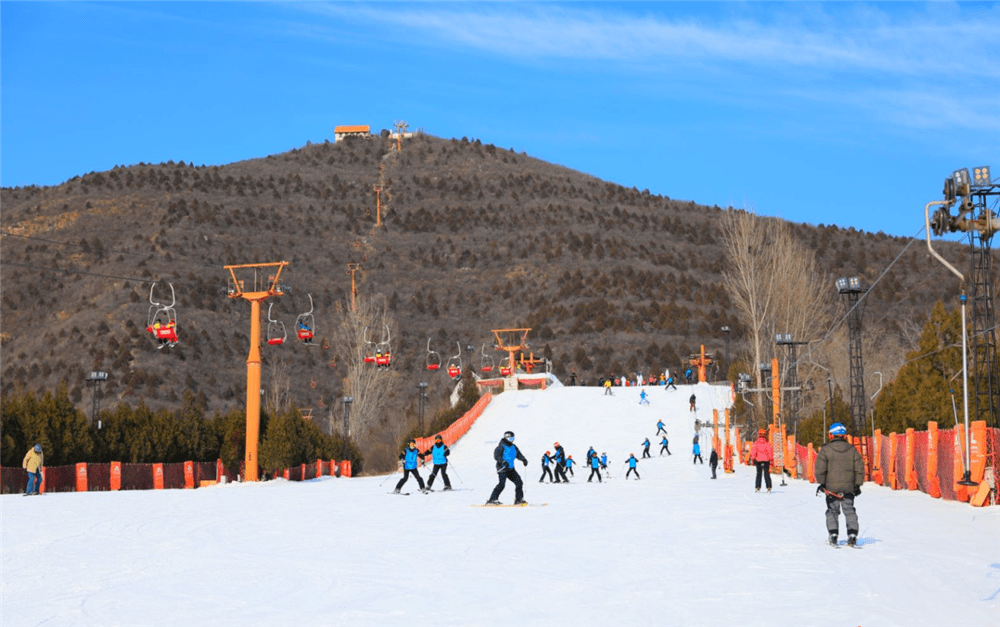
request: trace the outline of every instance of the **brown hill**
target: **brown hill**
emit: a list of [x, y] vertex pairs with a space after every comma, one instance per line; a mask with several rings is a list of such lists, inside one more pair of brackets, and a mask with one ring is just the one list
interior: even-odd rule
[[[108, 371], [104, 402], [145, 400], [152, 407], [176, 407], [186, 389], [204, 392], [210, 412], [244, 403], [249, 306], [226, 299], [226, 264], [287, 260], [288, 295], [275, 300], [274, 311], [289, 329], [313, 295], [319, 348], [307, 348], [291, 340], [279, 348], [265, 346], [265, 385], [270, 368], [282, 361], [292, 376], [291, 399], [302, 408], [330, 408], [342, 394], [343, 365], [331, 337], [351, 287], [345, 264], [360, 261], [359, 293], [386, 295], [401, 332], [393, 339], [394, 365], [405, 377], [393, 410], [411, 422], [418, 380], [429, 381], [435, 411], [450, 390], [447, 374], [424, 369], [428, 336], [445, 359], [456, 346], [492, 344], [491, 328], [530, 325], [535, 352], [551, 358], [558, 376], [575, 369], [583, 381], [614, 373], [675, 369], [702, 343], [722, 357], [722, 325], [733, 328], [733, 356], [738, 354], [740, 326], [720, 277], [726, 261], [717, 223], [721, 209], [652, 195], [476, 141], [443, 139], [420, 134], [404, 142], [402, 153], [391, 150], [384, 136], [310, 145], [281, 154], [222, 166], [194, 166], [184, 163], [140, 164], [79, 176], [55, 187], [2, 189], [2, 389], [51, 388], [65, 378], [74, 401], [90, 412], [84, 377], [93, 369]], [[871, 294], [866, 321], [868, 333], [879, 338], [878, 357], [898, 367], [913, 332], [935, 300], [954, 296], [954, 282], [915, 244]], [[831, 275], [857, 275], [873, 281], [904, 248], [907, 239], [829, 226], [796, 224], [793, 232], [813, 249]], [[168, 298], [167, 282], [176, 288], [180, 345], [162, 351], [145, 331], [151, 281], [157, 281], [157, 300]], [[375, 229], [373, 185], [382, 182], [384, 228]], [[943, 245], [951, 258], [964, 262], [964, 248]], [[831, 312], [839, 306], [831, 280]], [[920, 223], [919, 208], [912, 208], [914, 226]]]

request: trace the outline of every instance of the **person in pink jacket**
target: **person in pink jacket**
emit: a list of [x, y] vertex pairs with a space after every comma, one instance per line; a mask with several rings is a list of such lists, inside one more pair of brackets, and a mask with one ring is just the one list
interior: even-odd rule
[[766, 484], [767, 492], [771, 492], [772, 485], [769, 470], [770, 464], [774, 458], [773, 450], [766, 438], [766, 431], [762, 429], [758, 431], [758, 439], [753, 445], [750, 452], [750, 458], [756, 467], [755, 491], [759, 493], [761, 486], [761, 479], [763, 474]]

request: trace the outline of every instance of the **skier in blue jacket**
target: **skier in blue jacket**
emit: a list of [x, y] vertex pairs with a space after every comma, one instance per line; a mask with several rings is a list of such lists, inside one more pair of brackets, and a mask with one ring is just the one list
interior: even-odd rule
[[591, 482], [595, 475], [597, 476], [599, 483], [602, 482], [601, 474], [600, 469], [600, 458], [595, 454], [590, 457], [590, 466], [592, 470], [587, 482]]
[[606, 453], [602, 453], [601, 456], [600, 461], [600, 465], [602, 470], [607, 471], [607, 468], [608, 458]]
[[399, 494], [403, 486], [407, 481], [411, 473], [415, 477], [422, 492], [426, 491], [425, 485], [417, 470], [418, 462], [418, 458], [422, 459], [425, 455], [420, 453], [416, 447], [416, 440], [410, 439], [405, 450], [400, 454], [399, 459], [403, 462], [404, 475], [402, 479], [398, 482], [393, 493]]
[[450, 450], [448, 446], [444, 444], [442, 436], [439, 434], [435, 436], [434, 443], [431, 448], [423, 453], [424, 457], [431, 456], [433, 463], [433, 469], [427, 481], [427, 490], [430, 491], [438, 472], [440, 471], [445, 486], [443, 490], [447, 491], [452, 489], [449, 478], [447, 474], [447, 466], [448, 462], [447, 458], [450, 454]]
[[666, 450], [667, 455], [671, 455], [669, 448], [669, 442], [666, 436], [661, 439], [660, 445], [661, 445], [660, 455], [661, 457]]
[[629, 467], [625, 478], [628, 479], [629, 475], [634, 472], [637, 480], [640, 479], [639, 474], [637, 471], [637, 465], [638, 461], [633, 454], [632, 453], [627, 461]]
[[667, 431], [666, 431], [664, 422], [660, 419], [657, 423], [657, 429], [658, 429], [655, 435], [659, 435], [661, 431], [662, 431], [664, 435], [667, 435]]
[[693, 444], [693, 459], [692, 463], [694, 464], [698, 462], [704, 464], [704, 460], [702, 458], [700, 450], [700, 445], [696, 440]]
[[553, 482], [554, 478], [551, 469], [548, 467], [551, 462], [551, 451], [547, 451], [543, 455], [541, 459], [542, 469], [542, 475], [539, 482], [544, 482], [545, 477], [548, 476], [550, 482]]
[[640, 399], [639, 404], [642, 405], [649, 405], [649, 401], [646, 393], [643, 389], [640, 393]]
[[522, 480], [514, 468], [515, 461], [520, 460], [526, 467], [528, 462], [514, 443], [514, 435], [513, 431], [507, 431], [494, 451], [494, 457], [499, 480], [486, 505], [500, 505], [499, 497], [505, 487], [506, 482], [509, 478], [515, 484], [515, 505], [527, 504], [523, 496], [523, 484]]
[[[573, 470], [574, 459], [573, 461], [571, 454], [570, 456], [567, 456], [566, 463], [566, 469], [570, 475], [576, 476]], [[568, 483], [568, 478], [567, 481]]]

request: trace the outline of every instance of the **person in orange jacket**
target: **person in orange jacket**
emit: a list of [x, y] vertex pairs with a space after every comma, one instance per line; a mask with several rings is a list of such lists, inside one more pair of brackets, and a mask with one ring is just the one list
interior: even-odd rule
[[767, 492], [771, 492], [772, 485], [769, 470], [770, 465], [774, 458], [773, 450], [766, 437], [767, 432], [763, 429], [758, 430], [758, 438], [751, 449], [750, 454], [750, 458], [756, 467], [755, 491], [759, 493], [761, 486], [761, 479], [763, 474], [766, 484]]

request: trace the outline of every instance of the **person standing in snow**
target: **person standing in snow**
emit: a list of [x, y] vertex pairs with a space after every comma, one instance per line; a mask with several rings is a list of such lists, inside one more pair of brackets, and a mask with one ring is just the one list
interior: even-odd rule
[[605, 395], [613, 395], [611, 388], [612, 386], [612, 381], [610, 378], [605, 380], [604, 385], [605, 391]]
[[651, 458], [649, 451], [651, 444], [649, 438], [646, 438], [642, 444], [643, 446], [643, 451], [642, 458]]
[[661, 448], [659, 455], [662, 456], [665, 450], [667, 455], [671, 455], [669, 448], [669, 441], [665, 435], [660, 442]]
[[766, 484], [767, 492], [771, 492], [772, 487], [769, 469], [770, 465], [774, 458], [773, 450], [766, 438], [767, 432], [763, 429], [758, 430], [758, 439], [753, 445], [750, 452], [750, 458], [756, 468], [755, 491], [759, 493], [761, 486], [762, 475]]
[[600, 460], [596, 453], [590, 457], [590, 466], [592, 470], [587, 482], [591, 482], [595, 475], [596, 475], [600, 484], [602, 481], [600, 469]]
[[513, 431], [507, 431], [494, 451], [494, 458], [499, 479], [498, 483], [487, 502], [487, 505], [500, 505], [499, 497], [503, 490], [508, 479], [515, 484], [515, 505], [526, 504], [523, 497], [523, 482], [514, 468], [515, 461], [520, 460], [526, 467], [528, 462], [514, 443], [514, 435]]
[[675, 384], [674, 378], [669, 376], [666, 380], [665, 385], [665, 390], [673, 388], [672, 389], [676, 390], [678, 389]]
[[861, 494], [861, 485], [864, 481], [864, 461], [857, 449], [846, 440], [847, 431], [844, 425], [838, 422], [831, 425], [829, 432], [831, 440], [820, 449], [815, 462], [815, 477], [818, 484], [817, 495], [822, 491], [826, 493], [826, 519], [830, 545], [836, 545], [839, 531], [839, 516], [841, 509], [845, 517], [849, 546], [856, 546], [859, 525], [854, 503], [855, 497]]
[[693, 372], [689, 367], [685, 372], [684, 374], [685, 374], [686, 381], [689, 385], [691, 383]]
[[[574, 474], [573, 467], [574, 461], [570, 454], [566, 459], [566, 469], [569, 474], [575, 477], [575, 472]], [[565, 480], [568, 482], [568, 479]]]
[[704, 463], [703, 458], [702, 460], [700, 449], [700, 445], [696, 439], [693, 445], [693, 459], [692, 463], [694, 464], [698, 462]]
[[552, 461], [550, 457], [551, 453], [547, 450], [541, 459], [542, 469], [543, 472], [539, 481], [540, 483], [544, 482], [545, 477], [548, 476], [550, 482], [553, 482], [554, 478], [551, 470], [549, 467], [549, 465]]
[[427, 482], [427, 491], [431, 490], [434, 480], [440, 470], [442, 478], [445, 486], [443, 490], [447, 491], [452, 489], [449, 478], [447, 474], [447, 458], [450, 454], [450, 450], [448, 446], [444, 444], [442, 436], [439, 434], [434, 437], [434, 444], [428, 450], [423, 453], [424, 457], [431, 456], [433, 463], [433, 469]]
[[667, 435], [667, 431], [666, 431], [664, 422], [660, 419], [657, 423], [657, 429], [658, 429], [655, 435], [659, 435], [661, 431], [662, 431], [664, 435]]
[[404, 473], [403, 478], [398, 482], [393, 493], [399, 494], [403, 486], [407, 481], [411, 474], [415, 477], [418, 483], [420, 491], [424, 492], [426, 489], [423, 481], [417, 469], [418, 463], [418, 457], [421, 461], [424, 457], [424, 454], [419, 452], [416, 447], [416, 441], [411, 438], [407, 444], [407, 448], [398, 456], [403, 465]]
[[559, 442], [554, 442], [555, 453], [554, 457], [555, 467], [555, 483], [563, 482], [568, 483], [568, 480], [565, 473], [566, 465], [566, 454], [564, 449]]
[[692, 394], [689, 399], [690, 405], [690, 412], [695, 412], [696, 410], [696, 398], [695, 394]]
[[649, 401], [645, 390], [640, 391], [640, 399], [639, 404], [642, 405], [649, 405]]
[[716, 472], [719, 460], [718, 454], [714, 446], [713, 446], [711, 451], [709, 464], [712, 472], [712, 479], [716, 479]]
[[22, 467], [28, 475], [28, 477], [25, 495], [36, 494], [40, 494], [40, 488], [42, 480], [41, 471], [44, 464], [44, 456], [41, 444], [37, 442], [26, 454], [22, 463]]
[[629, 454], [631, 455], [627, 461], [629, 468], [626, 474], [626, 481], [630, 474], [634, 472], [637, 480], [640, 479], [639, 473], [637, 471], [637, 465], [638, 461], [633, 454]]
[[608, 458], [606, 453], [602, 453], [600, 460], [600, 465], [602, 470], [607, 471], [607, 468]]

